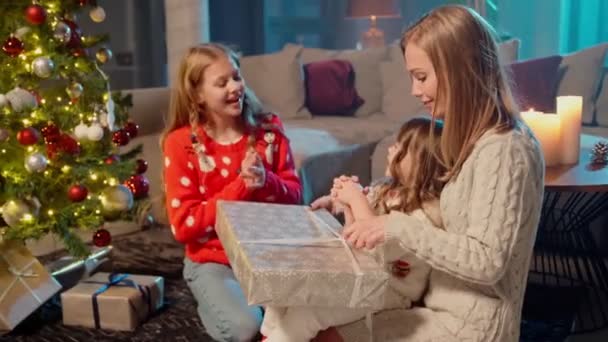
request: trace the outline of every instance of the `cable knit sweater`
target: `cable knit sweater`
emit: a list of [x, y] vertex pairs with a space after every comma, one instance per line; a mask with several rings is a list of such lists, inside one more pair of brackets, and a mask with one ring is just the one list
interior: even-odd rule
[[[507, 342], [518, 341], [521, 310], [529, 266], [543, 199], [544, 163], [538, 144], [527, 130], [516, 129], [504, 134], [488, 133], [479, 140], [457, 177], [446, 185], [441, 196], [440, 207], [445, 230], [440, 230], [424, 223], [415, 217], [397, 212], [390, 212], [386, 226], [385, 258], [389, 260], [397, 258], [405, 252], [412, 253], [432, 266], [428, 291], [424, 299], [425, 307], [386, 313], [383, 318], [377, 317], [374, 327], [378, 341], [480, 341]], [[347, 327], [342, 333], [347, 341], [351, 341]]]

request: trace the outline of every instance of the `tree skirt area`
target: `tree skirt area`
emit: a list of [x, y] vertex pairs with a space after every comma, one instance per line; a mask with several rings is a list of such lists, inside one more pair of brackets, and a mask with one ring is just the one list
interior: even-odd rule
[[[11, 341], [55, 341], [59, 342], [82, 341], [193, 341], [201, 342], [214, 341], [205, 332], [197, 313], [195, 301], [182, 277], [183, 259], [183, 246], [174, 241], [169, 230], [164, 227], [152, 227], [147, 230], [115, 238], [113, 242], [112, 270], [116, 272], [149, 275], [159, 275], [165, 277], [165, 306], [132, 332], [122, 332], [63, 326], [60, 304], [48, 303], [35, 312], [11, 332], [0, 337], [0, 342]], [[65, 255], [64, 251], [39, 258], [45, 264]]]

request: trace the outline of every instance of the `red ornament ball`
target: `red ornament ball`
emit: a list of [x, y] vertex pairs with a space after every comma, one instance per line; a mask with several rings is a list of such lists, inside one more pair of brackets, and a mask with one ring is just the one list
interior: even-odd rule
[[111, 155], [107, 157], [106, 157], [104, 161], [105, 164], [110, 165], [120, 161], [120, 159], [118, 155]]
[[61, 134], [57, 143], [59, 148], [60, 149], [65, 152], [71, 155], [76, 155], [80, 153], [80, 144], [73, 138], [68, 134], [64, 133], [62, 134]]
[[54, 124], [53, 123], [49, 123], [49, 124], [41, 129], [42, 136], [44, 137], [45, 143], [49, 143], [56, 142], [59, 140], [60, 136], [60, 131], [58, 127]]
[[131, 121], [130, 121], [126, 123], [123, 129], [128, 132], [131, 139], [135, 138], [138, 134], [139, 126], [135, 123]]
[[70, 187], [68, 191], [68, 195], [69, 199], [73, 202], [80, 202], [86, 199], [88, 194], [88, 189], [84, 186], [80, 184], [75, 184]]
[[136, 166], [135, 170], [137, 174], [142, 174], [146, 172], [148, 168], [148, 164], [145, 160], [141, 159], [137, 159], [136, 162]]
[[35, 128], [31, 127], [28, 127], [21, 130], [17, 133], [17, 139], [19, 143], [26, 146], [35, 144], [38, 142], [39, 138], [39, 133]]
[[25, 11], [25, 15], [26, 21], [33, 25], [39, 25], [45, 22], [47, 14], [45, 8], [37, 4], [33, 4], [33, 5], [28, 6]]
[[146, 197], [149, 191], [149, 180], [143, 175], [139, 174], [137, 175], [133, 175], [123, 183], [132, 193], [135, 198], [141, 198]]
[[77, 3], [80, 4], [78, 5], [82, 7], [87, 5], [87, 0], [77, 0]]
[[24, 49], [24, 44], [17, 38], [13, 36], [10, 36], [5, 42], [3, 45], [2, 50], [8, 55], [12, 57], [16, 57], [22, 53]]
[[86, 49], [80, 48], [76, 48], [71, 51], [71, 52], [74, 57], [86, 57], [88, 56], [88, 52]]
[[81, 39], [82, 33], [80, 28], [74, 21], [67, 19], [63, 18], [65, 19], [62, 19], [65, 24], [70, 27], [71, 31], [71, 34], [70, 39], [66, 45], [69, 49], [73, 49], [80, 48], [81, 46]]
[[112, 140], [115, 144], [119, 146], [123, 146], [128, 144], [130, 139], [129, 133], [125, 130], [123, 129], [119, 129], [113, 133]]
[[112, 238], [110, 232], [105, 229], [99, 229], [94, 233], [93, 238], [93, 242], [95, 246], [99, 247], [103, 247], [108, 246], [111, 242]]

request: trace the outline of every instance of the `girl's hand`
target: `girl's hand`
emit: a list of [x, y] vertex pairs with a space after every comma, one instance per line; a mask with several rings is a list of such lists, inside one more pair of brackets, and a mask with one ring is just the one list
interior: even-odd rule
[[266, 171], [261, 158], [255, 150], [251, 149], [246, 152], [246, 154], [241, 164], [241, 171], [240, 176], [244, 180], [245, 184], [248, 189], [258, 189], [263, 187], [265, 183], [266, 179]]
[[358, 183], [350, 181], [339, 181], [336, 183], [334, 183], [334, 187], [332, 188], [331, 193], [332, 197], [341, 202], [347, 205], [352, 205], [354, 201], [362, 200], [366, 201], [365, 196], [363, 192], [363, 187]]
[[337, 203], [334, 200], [331, 195], [327, 195], [320, 197], [314, 201], [310, 205], [312, 210], [322, 209], [326, 209], [334, 215], [342, 213], [344, 209], [344, 206]]
[[356, 220], [354, 223], [344, 228], [342, 234], [346, 241], [356, 248], [361, 248], [365, 247], [371, 249], [384, 242], [386, 233], [385, 228], [387, 217], [387, 215], [383, 215], [379, 216], [375, 216], [369, 219]]

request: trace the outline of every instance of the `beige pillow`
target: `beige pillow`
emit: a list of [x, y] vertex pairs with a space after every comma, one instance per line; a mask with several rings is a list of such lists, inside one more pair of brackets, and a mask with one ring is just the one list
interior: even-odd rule
[[241, 71], [246, 83], [256, 94], [267, 109], [279, 115], [282, 119], [297, 118], [310, 118], [311, 114], [305, 106], [305, 90], [299, 56], [302, 48], [294, 45], [289, 45], [282, 50], [276, 53], [245, 57], [241, 59]]
[[356, 110], [354, 115], [358, 117], [368, 116], [382, 111], [382, 82], [379, 70], [379, 63], [387, 59], [387, 48], [378, 48], [362, 50], [329, 50], [313, 48], [303, 48], [300, 57], [301, 63], [304, 64], [331, 59], [340, 59], [349, 61], [353, 66], [355, 73], [355, 87], [358, 93], [366, 102]]
[[604, 43], [563, 56], [559, 69], [561, 77], [558, 87], [557, 96], [568, 95], [578, 95], [583, 96], [583, 123], [590, 124], [594, 122], [595, 102], [599, 90], [608, 44]]
[[509, 64], [514, 62], [518, 60], [520, 41], [517, 39], [511, 39], [506, 41], [499, 43], [498, 48], [498, 53], [500, 57], [503, 64]]
[[597, 123], [601, 126], [608, 127], [608, 69], [605, 68], [603, 74], [603, 80], [601, 86], [601, 91], [597, 99], [596, 104], [596, 110], [595, 114]]

